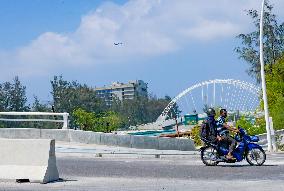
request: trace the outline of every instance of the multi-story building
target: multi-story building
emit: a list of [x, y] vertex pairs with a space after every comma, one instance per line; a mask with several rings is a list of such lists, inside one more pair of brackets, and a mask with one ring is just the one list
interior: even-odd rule
[[112, 83], [110, 86], [106, 86], [98, 88], [95, 88], [95, 90], [99, 98], [104, 99], [109, 106], [112, 102], [114, 98], [116, 98], [120, 100], [134, 99], [135, 96], [141, 96], [146, 97], [148, 96], [147, 87], [147, 83], [146, 83], [142, 80], [138, 80], [134, 81], [130, 81], [127, 83], [126, 84], [117, 82]]

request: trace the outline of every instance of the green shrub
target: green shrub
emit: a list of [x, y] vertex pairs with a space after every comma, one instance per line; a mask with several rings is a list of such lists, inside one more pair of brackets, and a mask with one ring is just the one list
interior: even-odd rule
[[111, 111], [107, 112], [104, 112], [97, 114], [93, 112], [88, 112], [80, 108], [74, 110], [73, 115], [76, 126], [77, 125], [83, 130], [93, 131], [100, 132], [110, 132], [116, 130], [121, 126], [123, 122], [120, 116], [116, 113]]
[[97, 118], [95, 131], [106, 132], [111, 132], [117, 130], [123, 123], [123, 121], [121, 117], [116, 113], [112, 111], [108, 111], [110, 112], [105, 112], [100, 114]]
[[73, 114], [75, 124], [79, 126], [81, 130], [89, 130], [94, 131], [94, 129], [96, 122], [96, 117], [94, 113], [88, 112], [80, 108], [74, 110], [72, 116]]
[[195, 146], [201, 146], [202, 144], [202, 142], [200, 138], [200, 126], [198, 125], [192, 128], [190, 138], [193, 139]]
[[247, 119], [243, 116], [236, 122], [236, 127], [240, 126], [246, 130], [249, 135], [256, 135], [266, 133], [265, 122], [264, 118], [260, 118], [256, 119], [256, 121], [254, 125]]

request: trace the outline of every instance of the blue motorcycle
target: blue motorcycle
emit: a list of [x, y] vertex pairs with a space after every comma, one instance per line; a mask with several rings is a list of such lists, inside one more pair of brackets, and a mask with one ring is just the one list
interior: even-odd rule
[[249, 136], [243, 128], [239, 127], [238, 126], [239, 131], [240, 132], [235, 135], [235, 139], [237, 142], [237, 146], [232, 153], [232, 154], [234, 158], [232, 159], [227, 159], [226, 156], [229, 152], [228, 145], [227, 143], [223, 143], [222, 141], [217, 143], [213, 143], [205, 139], [201, 139], [205, 144], [205, 146], [200, 148], [201, 154], [201, 159], [204, 164], [208, 166], [215, 166], [220, 162], [231, 163], [240, 162], [244, 159], [247, 159], [246, 160], [250, 165], [259, 166], [263, 165], [266, 159], [266, 155], [264, 151], [260, 145], [259, 145], [255, 143], [259, 141], [259, 136]]

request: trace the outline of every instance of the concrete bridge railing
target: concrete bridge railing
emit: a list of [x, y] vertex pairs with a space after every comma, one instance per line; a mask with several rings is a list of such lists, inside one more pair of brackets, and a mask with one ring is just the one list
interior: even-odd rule
[[183, 138], [175, 138], [153, 137], [146, 136], [126, 135], [121, 135], [110, 133], [106, 133], [86, 131], [69, 129], [38, 129], [26, 128], [28, 129], [20, 128], [0, 128], [0, 138], [19, 139], [54, 139], [57, 141], [71, 142], [75, 142], [89, 144], [96, 144], [113, 146], [117, 146], [133, 148], [149, 149], [166, 150], [178, 150], [189, 151], [196, 150], [194, 143], [191, 139]]
[[[57, 141], [71, 142], [75, 142], [89, 144], [96, 144], [105, 145], [126, 147], [133, 148], [150, 149], [167, 150], [187, 150], [189, 151], [196, 150], [193, 140], [184, 138], [179, 138], [151, 137], [147, 136], [127, 135], [121, 135], [110, 133], [106, 133], [86, 131], [69, 129], [50, 129], [18, 128], [0, 128], [0, 138], [17, 139], [54, 139]], [[260, 139], [260, 144], [267, 144], [266, 134], [261, 134], [263, 135], [259, 135]], [[284, 136], [284, 130], [278, 130], [274, 133]], [[284, 144], [284, 137], [282, 140], [282, 144]]]
[[54, 119], [46, 119], [42, 118], [32, 119], [23, 118], [19, 119], [4, 118], [0, 118], [0, 121], [36, 121], [53, 122], [62, 122], [63, 124], [62, 130], [63, 129], [68, 129], [68, 118], [69, 114], [67, 113], [61, 113], [43, 112], [0, 112], [0, 116], [56, 116], [62, 116], [62, 120]]

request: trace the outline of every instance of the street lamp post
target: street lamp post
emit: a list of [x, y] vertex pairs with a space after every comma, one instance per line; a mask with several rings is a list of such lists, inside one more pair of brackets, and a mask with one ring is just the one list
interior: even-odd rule
[[[260, 56], [261, 72], [262, 90], [264, 106], [265, 117], [266, 125], [267, 136], [268, 146], [268, 151], [270, 151], [271, 152], [276, 150], [276, 146], [274, 144], [272, 147], [272, 142], [274, 143], [276, 142], [271, 140], [275, 138], [276, 137], [272, 136], [271, 137], [271, 132], [274, 132], [272, 128], [274, 127], [270, 127], [269, 117], [269, 113], [267, 100], [266, 87], [265, 75], [264, 68], [263, 49], [263, 24], [264, 10], [265, 0], [263, 0], [262, 3], [261, 15], [260, 22]], [[273, 147], [274, 145], [274, 149]]]

